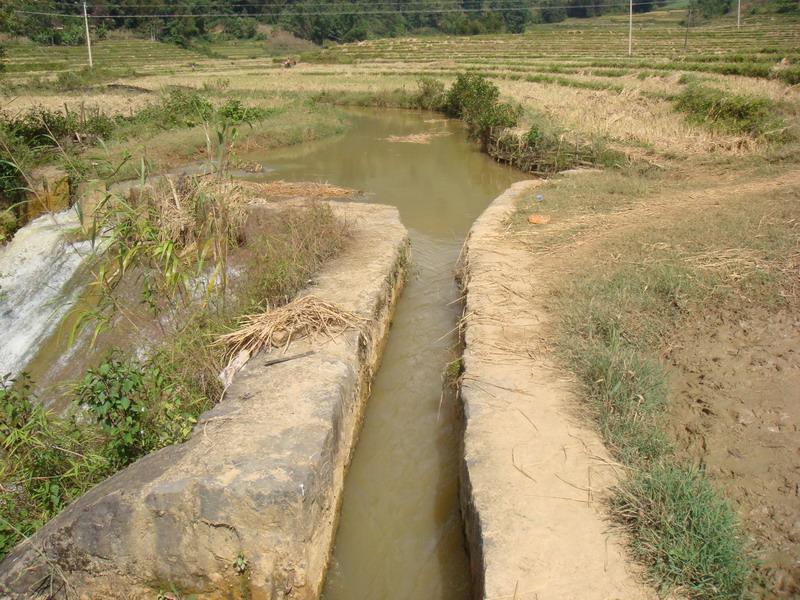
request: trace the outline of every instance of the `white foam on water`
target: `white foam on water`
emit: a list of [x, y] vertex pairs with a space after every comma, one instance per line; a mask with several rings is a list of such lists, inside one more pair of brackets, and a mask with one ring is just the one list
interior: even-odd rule
[[66, 239], [66, 233], [81, 225], [75, 210], [68, 210], [63, 212], [41, 216], [18, 231], [11, 242], [0, 249], [0, 376], [7, 374], [17, 376], [55, 329], [74, 302], [79, 289], [70, 282], [91, 252], [91, 242], [71, 242]]

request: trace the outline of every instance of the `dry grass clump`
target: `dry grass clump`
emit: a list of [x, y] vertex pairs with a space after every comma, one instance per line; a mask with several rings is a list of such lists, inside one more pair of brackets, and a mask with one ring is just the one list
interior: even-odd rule
[[71, 112], [92, 114], [90, 112], [99, 110], [107, 116], [130, 116], [134, 114], [155, 101], [155, 95], [146, 93], [96, 92], [98, 93], [80, 92], [82, 93], [63, 93], [11, 95], [0, 95], [0, 104], [10, 112], [22, 114], [32, 109], [43, 108], [50, 111], [61, 112], [67, 110]]
[[225, 237], [230, 242], [236, 242], [246, 221], [249, 199], [241, 186], [230, 181], [217, 178], [200, 178], [181, 176], [176, 178], [165, 177], [155, 185], [138, 192], [132, 190], [132, 200], [137, 209], [147, 212], [151, 223], [157, 226], [162, 238], [166, 238], [185, 251], [195, 250], [198, 244], [211, 238]]
[[309, 294], [277, 308], [271, 308], [263, 312], [244, 316], [241, 320], [239, 329], [219, 337], [213, 344], [229, 347], [228, 355], [233, 361], [240, 355], [252, 356], [264, 348], [275, 347], [287, 347], [293, 339], [316, 335], [321, 333], [331, 338], [350, 328], [360, 328], [365, 319]]
[[272, 199], [302, 198], [314, 200], [351, 197], [357, 194], [356, 190], [337, 186], [326, 183], [310, 182], [289, 182], [281, 180], [272, 182], [255, 184], [249, 186], [252, 192], [256, 192], [265, 198]]

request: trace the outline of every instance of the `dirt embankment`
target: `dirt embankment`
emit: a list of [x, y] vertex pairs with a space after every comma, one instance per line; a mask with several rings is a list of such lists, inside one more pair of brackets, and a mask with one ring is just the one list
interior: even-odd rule
[[[732, 282], [730, 297], [718, 296], [715, 302], [696, 305], [679, 319], [663, 348], [654, 348], [667, 372], [668, 388], [665, 424], [669, 440], [674, 444], [677, 458], [701, 465], [718, 491], [731, 501], [743, 524], [760, 564], [754, 593], [763, 598], [791, 598], [800, 594], [800, 510], [800, 472], [798, 468], [800, 411], [800, 323], [797, 310], [800, 285], [797, 268], [797, 217], [784, 209], [800, 188], [800, 172], [792, 171], [769, 177], [738, 177], [733, 173], [684, 195], [669, 193], [638, 199], [616, 211], [570, 215], [542, 228], [530, 228], [503, 236], [499, 227], [486, 244], [495, 262], [518, 261], [513, 277], [496, 281], [486, 297], [503, 306], [494, 327], [506, 322], [510, 341], [497, 345], [486, 354], [493, 360], [506, 357], [508, 348], [526, 347], [531, 359], [518, 355], [517, 361], [534, 365], [551, 341], [552, 329], [546, 329], [549, 291], [562, 280], [611, 265], [629, 264], [632, 259], [624, 254], [625, 248], [658, 248], [654, 227], [663, 232], [671, 247], [685, 250], [697, 246], [710, 257], [726, 263], [728, 281], [736, 282], [757, 266], [767, 279], [775, 265], [787, 274], [788, 287], [776, 290], [778, 300], [755, 302]], [[686, 224], [709, 223], [738, 211], [749, 225], [747, 236], [772, 236], [764, 222], [776, 219], [786, 219], [786, 239], [762, 245], [769, 249], [761, 256], [753, 251], [745, 238], [684, 239]], [[541, 337], [532, 336], [524, 308], [531, 305], [540, 307], [534, 331], [542, 331]], [[499, 398], [508, 398], [508, 391], [484, 387]], [[527, 257], [516, 250], [518, 239], [527, 243]], [[476, 317], [467, 312], [467, 332]], [[655, 261], [657, 256], [636, 257], [636, 261]], [[539, 482], [539, 471], [524, 470]], [[515, 452], [516, 467], [521, 467], [519, 452]], [[709, 258], [704, 268], [717, 268]], [[535, 415], [528, 413], [534, 423], [541, 427]], [[569, 176], [591, 178], [591, 173]], [[519, 305], [518, 295], [528, 302]]]
[[573, 598], [605, 600], [609, 598], [643, 599], [657, 596], [637, 578], [638, 569], [627, 560], [619, 534], [610, 531], [603, 514], [602, 500], [607, 489], [617, 480], [614, 466], [598, 434], [575, 415], [576, 399], [570, 384], [543, 350], [542, 335], [548, 317], [544, 306], [537, 301], [542, 265], [523, 245], [506, 234], [504, 224], [520, 198], [538, 184], [530, 181], [516, 184], [494, 201], [475, 223], [467, 241], [462, 272], [466, 296], [464, 327], [465, 344], [461, 392], [465, 413], [464, 456], [461, 490], [476, 598]]
[[[113, 597], [148, 598], [173, 589], [202, 598], [317, 598], [320, 592], [336, 528], [344, 476], [356, 440], [373, 374], [378, 365], [396, 298], [404, 280], [408, 239], [395, 208], [376, 205], [335, 203], [333, 209], [352, 224], [353, 237], [343, 252], [323, 269], [307, 292], [364, 320], [360, 330], [351, 329], [332, 339], [297, 340], [282, 351], [257, 354], [236, 377], [221, 403], [201, 417], [190, 440], [150, 454], [91, 490], [9, 555], [0, 568], [0, 590], [9, 598], [31, 598], [54, 590], [88, 598]], [[279, 362], [270, 359], [287, 357], [294, 360]]]

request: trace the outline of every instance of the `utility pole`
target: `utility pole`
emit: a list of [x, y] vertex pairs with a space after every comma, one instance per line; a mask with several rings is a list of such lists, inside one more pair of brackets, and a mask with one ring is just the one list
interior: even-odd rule
[[689, 4], [687, 17], [686, 22], [685, 34], [684, 45], [684, 50], [686, 50], [688, 46], [688, 39], [689, 29], [692, 17], [693, 0]]
[[738, 0], [737, 7], [737, 30], [740, 30], [741, 20], [741, 0]]
[[633, 6], [633, 0], [630, 0], [629, 11], [629, 39], [628, 56], [632, 56], [632, 40]]
[[85, 28], [85, 32], [86, 40], [88, 55], [89, 67], [93, 69], [93, 63], [91, 46], [89, 24], [88, 26], [87, 6], [85, 0], [83, 3], [83, 12]]

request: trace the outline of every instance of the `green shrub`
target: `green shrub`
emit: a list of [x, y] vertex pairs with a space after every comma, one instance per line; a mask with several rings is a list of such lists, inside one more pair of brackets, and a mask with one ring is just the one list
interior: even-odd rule
[[123, 360], [112, 355], [95, 369], [91, 369], [76, 387], [73, 410], [65, 416], [57, 416], [47, 411], [33, 394], [30, 380], [24, 375], [15, 380], [0, 378], [0, 483], [0, 559], [21, 539], [32, 534], [67, 505], [94, 485], [146, 453], [188, 439], [199, 413], [210, 406], [210, 402], [194, 393], [191, 384], [180, 379], [172, 363], [160, 354], [145, 362]]
[[0, 480], [4, 484], [0, 488], [0, 557], [4, 557], [16, 543], [34, 532], [69, 503], [112, 472], [111, 463], [102, 455], [103, 437], [97, 429], [86, 423], [80, 423], [74, 418], [60, 419], [47, 412], [33, 395], [29, 378], [22, 376], [15, 381], [5, 377], [0, 380]]
[[795, 65], [783, 68], [776, 72], [776, 77], [788, 85], [795, 85], [800, 84], [800, 65]]
[[0, 209], [0, 244], [1, 244], [8, 240], [18, 228], [18, 223], [17, 218], [13, 211], [9, 208]]
[[471, 73], [462, 73], [457, 75], [456, 80], [448, 91], [446, 97], [443, 109], [447, 115], [456, 118], [464, 118], [471, 112], [476, 112], [497, 102], [499, 98], [499, 89], [482, 75]]
[[137, 123], [150, 124], [163, 129], [170, 129], [182, 127], [190, 127], [198, 125], [210, 120], [216, 111], [213, 105], [203, 94], [193, 90], [173, 89], [162, 96], [160, 101], [141, 110], [132, 120]]
[[112, 355], [95, 369], [90, 369], [76, 389], [76, 402], [87, 410], [107, 436], [106, 454], [119, 468], [141, 456], [161, 447], [182, 441], [188, 436], [195, 421], [194, 416], [182, 410], [180, 404], [188, 404], [179, 397], [182, 390], [180, 384], [169, 377], [158, 364], [160, 356], [143, 364], [133, 360], [124, 360]]
[[678, 97], [675, 103], [676, 109], [686, 113], [690, 121], [713, 126], [729, 133], [751, 135], [757, 137], [766, 137], [772, 139], [781, 139], [785, 134], [785, 123], [775, 114], [776, 106], [770, 99], [731, 94], [715, 88], [710, 88], [693, 83], [688, 85]]
[[234, 125], [253, 122], [264, 117], [266, 113], [262, 109], [244, 106], [239, 99], [230, 99], [217, 110], [217, 115], [218, 119], [229, 124]]
[[0, 243], [7, 241], [16, 230], [19, 224], [19, 203], [24, 196], [26, 182], [21, 171], [32, 163], [32, 153], [28, 147], [7, 131], [0, 119]]
[[36, 107], [19, 116], [12, 118], [2, 115], [6, 130], [20, 141], [31, 148], [44, 147], [53, 147], [73, 142], [88, 143], [110, 136], [117, 124], [117, 120], [97, 110], [87, 112], [55, 111], [41, 107]]
[[495, 131], [515, 126], [521, 113], [521, 109], [506, 103], [499, 103], [499, 89], [482, 75], [474, 73], [463, 73], [458, 75], [456, 80], [447, 93], [443, 107], [444, 112], [452, 117], [461, 118], [466, 124], [471, 137], [480, 141], [485, 147], [489, 142], [492, 135]]

